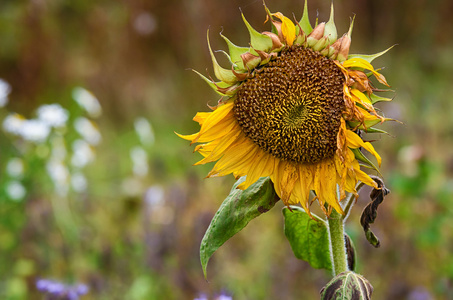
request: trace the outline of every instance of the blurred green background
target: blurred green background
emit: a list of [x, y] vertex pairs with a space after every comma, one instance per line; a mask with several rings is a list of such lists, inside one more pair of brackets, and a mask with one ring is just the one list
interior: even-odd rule
[[[189, 68], [213, 74], [206, 39], [206, 31], [210, 27], [213, 49], [227, 49], [217, 34], [221, 31], [236, 44], [248, 46], [248, 34], [240, 16], [239, 7], [253, 26], [260, 31], [268, 30], [262, 1], [164, 0], [77, 1], [56, 0], [2, 1], [0, 6], [0, 162], [0, 299], [43, 299], [36, 289], [35, 280], [48, 277], [68, 284], [85, 283], [91, 290], [81, 299], [193, 299], [202, 292], [210, 296], [226, 290], [236, 299], [317, 299], [321, 288], [331, 278], [329, 274], [294, 258], [283, 232], [282, 203], [254, 221], [217, 251], [208, 267], [208, 283], [204, 280], [198, 258], [199, 244], [210, 220], [233, 184], [233, 176], [203, 180], [211, 166], [190, 166], [200, 158], [186, 142], [175, 135], [174, 131], [185, 134], [196, 132], [198, 125], [191, 120], [197, 111], [208, 111], [207, 104], [215, 104], [219, 97]], [[347, 31], [350, 17], [356, 15], [351, 53], [375, 53], [397, 44], [389, 53], [375, 61], [395, 91], [393, 102], [378, 105], [384, 115], [404, 123], [389, 122], [381, 126], [391, 134], [370, 136], [383, 159], [382, 173], [391, 193], [379, 209], [378, 219], [372, 228], [382, 241], [378, 250], [368, 244], [359, 225], [359, 215], [369, 199], [365, 188], [347, 224], [347, 230], [358, 249], [358, 270], [375, 286], [374, 299], [453, 299], [453, 98], [453, 2], [447, 0], [427, 1], [423, 0], [371, 1], [335, 0], [335, 21], [340, 34]], [[268, 1], [267, 6], [288, 16], [302, 14], [303, 1]], [[331, 1], [309, 0], [310, 20], [327, 21]]]

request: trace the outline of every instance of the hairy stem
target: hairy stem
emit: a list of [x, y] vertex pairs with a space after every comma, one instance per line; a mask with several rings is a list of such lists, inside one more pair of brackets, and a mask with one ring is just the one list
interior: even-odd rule
[[334, 210], [333, 209], [330, 215], [327, 219], [329, 230], [329, 238], [331, 254], [332, 265], [333, 275], [335, 276], [343, 272], [348, 271], [347, 259], [344, 234], [344, 229], [343, 216]]

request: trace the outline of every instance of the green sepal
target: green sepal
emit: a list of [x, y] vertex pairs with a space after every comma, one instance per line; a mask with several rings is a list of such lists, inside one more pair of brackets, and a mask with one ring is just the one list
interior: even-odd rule
[[226, 37], [224, 35], [220, 34], [223, 39], [224, 39], [228, 46], [229, 51], [229, 55], [231, 59], [232, 63], [236, 65], [238, 69], [243, 70], [245, 69], [241, 56], [243, 54], [249, 50], [249, 47], [241, 47], [237, 46], [233, 43]]
[[324, 36], [324, 37], [320, 39], [312, 46], [310, 47], [315, 51], [320, 51], [324, 49], [328, 46], [329, 46], [329, 38], [326, 36]]
[[313, 268], [331, 270], [332, 266], [329, 244], [329, 235], [326, 223], [321, 219], [312, 213], [312, 219], [302, 208], [295, 206], [290, 206], [291, 210], [286, 207], [283, 210], [285, 221], [284, 231], [287, 238], [296, 257], [309, 263]]
[[218, 88], [227, 88], [233, 86], [230, 84], [228, 84], [222, 81], [218, 82], [214, 82], [203, 75], [197, 71], [192, 69], [192, 71], [199, 75], [216, 93], [222, 96], [227, 96], [227, 94], [223, 93], [218, 90]]
[[212, 60], [215, 76], [220, 80], [226, 83], [231, 85], [235, 84], [238, 80], [231, 70], [223, 68], [219, 65], [215, 57], [210, 45], [209, 36], [209, 31], [208, 29], [207, 36], [208, 46], [209, 50]]
[[394, 44], [393, 46], [392, 46], [385, 50], [375, 54], [368, 54], [370, 55], [363, 54], [365, 55], [359, 54], [354, 54], [348, 55], [348, 59], [355, 58], [360, 58], [365, 60], [370, 63], [375, 59], [381, 56], [387, 52], [395, 46]]
[[253, 56], [253, 59], [252, 59], [247, 62], [246, 63], [246, 69], [248, 70], [252, 70], [256, 67], [260, 65], [261, 61], [261, 58], [255, 50], [251, 49], [250, 48], [249, 54]]
[[334, 21], [334, 11], [333, 2], [332, 0], [331, 6], [331, 10], [330, 17], [329, 21], [325, 24], [324, 35], [325, 36], [328, 38], [328, 45], [330, 45], [334, 43], [337, 39], [338, 35], [337, 34], [337, 30]]
[[[302, 34], [298, 34], [297, 33], [296, 38], [294, 42], [295, 45], [301, 45], [306, 46], [306, 36], [303, 32]], [[296, 28], [298, 28], [297, 26]]]
[[373, 93], [369, 97], [373, 105], [376, 103], [385, 101], [386, 102], [392, 101], [392, 99], [390, 98], [382, 97], [377, 95]]
[[379, 119], [375, 119], [371, 120], [365, 120], [363, 125], [358, 122], [354, 121], [349, 121], [347, 122], [350, 128], [357, 128], [362, 130], [366, 130], [366, 129], [375, 125], [381, 122], [381, 120]]
[[358, 274], [351, 271], [340, 273], [340, 274], [336, 276], [320, 291], [321, 295], [321, 300], [341, 300], [345, 299], [364, 300], [370, 300], [373, 292], [373, 288], [369, 281], [364, 277]]
[[250, 36], [250, 43], [252, 47], [252, 48], [260, 50], [266, 52], [270, 52], [272, 48], [273, 45], [272, 40], [269, 36], [262, 34], [255, 30], [248, 22], [245, 18], [243, 14], [242, 13], [242, 17], [245, 24], [249, 32]]
[[371, 127], [369, 127], [365, 129], [361, 129], [363, 130], [367, 133], [376, 133], [387, 134], [388, 136], [388, 132], [385, 131], [377, 128]]
[[307, 47], [312, 48], [313, 48], [313, 46], [317, 43], [318, 43], [319, 40], [316, 39], [312, 37], [308, 36], [306, 42], [307, 40]]
[[364, 166], [371, 168], [378, 172], [378, 174], [382, 176], [380, 173], [379, 169], [375, 166], [375, 164], [368, 159], [360, 150], [361, 149], [357, 148], [355, 149], [351, 149], [354, 154], [355, 157], [358, 161], [364, 163], [362, 164], [366, 164]]
[[308, 9], [307, 0], [305, 0], [303, 15], [300, 21], [299, 20], [299, 24], [302, 30], [304, 31], [305, 35], [309, 35], [313, 30], [313, 29], [310, 23], [308, 13]]
[[245, 190], [236, 189], [238, 185], [245, 181], [245, 176], [239, 179], [234, 185], [230, 193], [218, 210], [212, 220], [202, 240], [200, 247], [200, 258], [205, 278], [207, 277], [206, 269], [209, 260], [213, 253], [229, 239], [244, 228], [251, 220], [270, 210], [279, 199], [275, 192], [272, 182], [269, 177], [262, 177]]
[[220, 53], [224, 54], [232, 66], [234, 67], [235, 65], [231, 59], [230, 55], [225, 51], [223, 50], [217, 50], [213, 52]]

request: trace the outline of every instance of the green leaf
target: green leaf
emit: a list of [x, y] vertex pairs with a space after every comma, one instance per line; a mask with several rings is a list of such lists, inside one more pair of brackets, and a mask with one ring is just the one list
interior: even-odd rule
[[345, 299], [364, 300], [370, 300], [373, 292], [373, 288], [369, 281], [364, 277], [358, 274], [351, 271], [347, 271], [339, 274], [330, 281], [321, 291], [321, 300], [341, 300]]
[[301, 207], [291, 206], [291, 212], [286, 206], [283, 210], [283, 214], [285, 218], [285, 234], [289, 242], [294, 253], [297, 258], [308, 262], [313, 268], [331, 270], [332, 266], [329, 245], [328, 231], [326, 223], [318, 217], [313, 216], [318, 220], [312, 219]]
[[213, 218], [202, 240], [200, 247], [200, 258], [205, 278], [207, 277], [206, 269], [209, 260], [213, 253], [229, 239], [244, 228], [251, 220], [268, 211], [280, 200], [274, 190], [273, 184], [269, 177], [263, 177], [258, 180], [247, 189], [243, 190], [237, 189], [238, 185], [245, 181], [245, 176], [239, 179], [234, 185], [228, 197], [226, 198]]

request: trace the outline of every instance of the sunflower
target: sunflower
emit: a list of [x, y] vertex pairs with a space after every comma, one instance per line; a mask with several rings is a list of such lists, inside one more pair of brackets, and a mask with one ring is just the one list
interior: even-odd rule
[[[198, 145], [194, 148], [204, 157], [196, 165], [217, 161], [207, 177], [223, 176], [231, 173], [237, 178], [246, 175], [246, 179], [238, 188], [245, 189], [262, 177], [270, 177], [277, 194], [286, 205], [299, 203], [310, 214], [309, 205], [316, 199], [325, 214], [329, 215], [333, 208], [340, 213], [344, 213], [340, 203], [346, 196], [346, 192], [357, 195], [356, 185], [360, 181], [377, 189], [376, 183], [362, 170], [361, 166], [378, 169], [362, 152], [362, 148], [372, 154], [380, 166], [381, 158], [370, 142], [363, 141], [362, 132], [384, 132], [372, 127], [387, 120], [375, 110], [374, 104], [380, 101], [389, 101], [390, 99], [378, 96], [370, 78], [375, 77], [381, 84], [388, 85], [384, 77], [370, 63], [388, 50], [372, 55], [349, 55], [353, 20], [347, 33], [338, 39], [332, 6], [329, 22], [318, 23], [313, 29], [308, 19], [307, 4], [305, 0], [304, 12], [300, 22], [294, 22], [279, 12], [271, 13], [265, 5], [267, 16], [266, 21], [271, 21], [272, 31], [259, 33], [242, 16], [251, 38], [250, 47], [238, 47], [221, 34], [228, 46], [231, 68], [224, 68], [219, 65], [210, 46], [208, 33], [208, 43], [217, 82], [197, 73], [222, 97], [216, 107], [210, 107], [214, 111], [197, 113], [194, 119], [201, 127], [199, 132], [189, 135], [177, 135]], [[316, 196], [310, 200], [310, 191]]]

